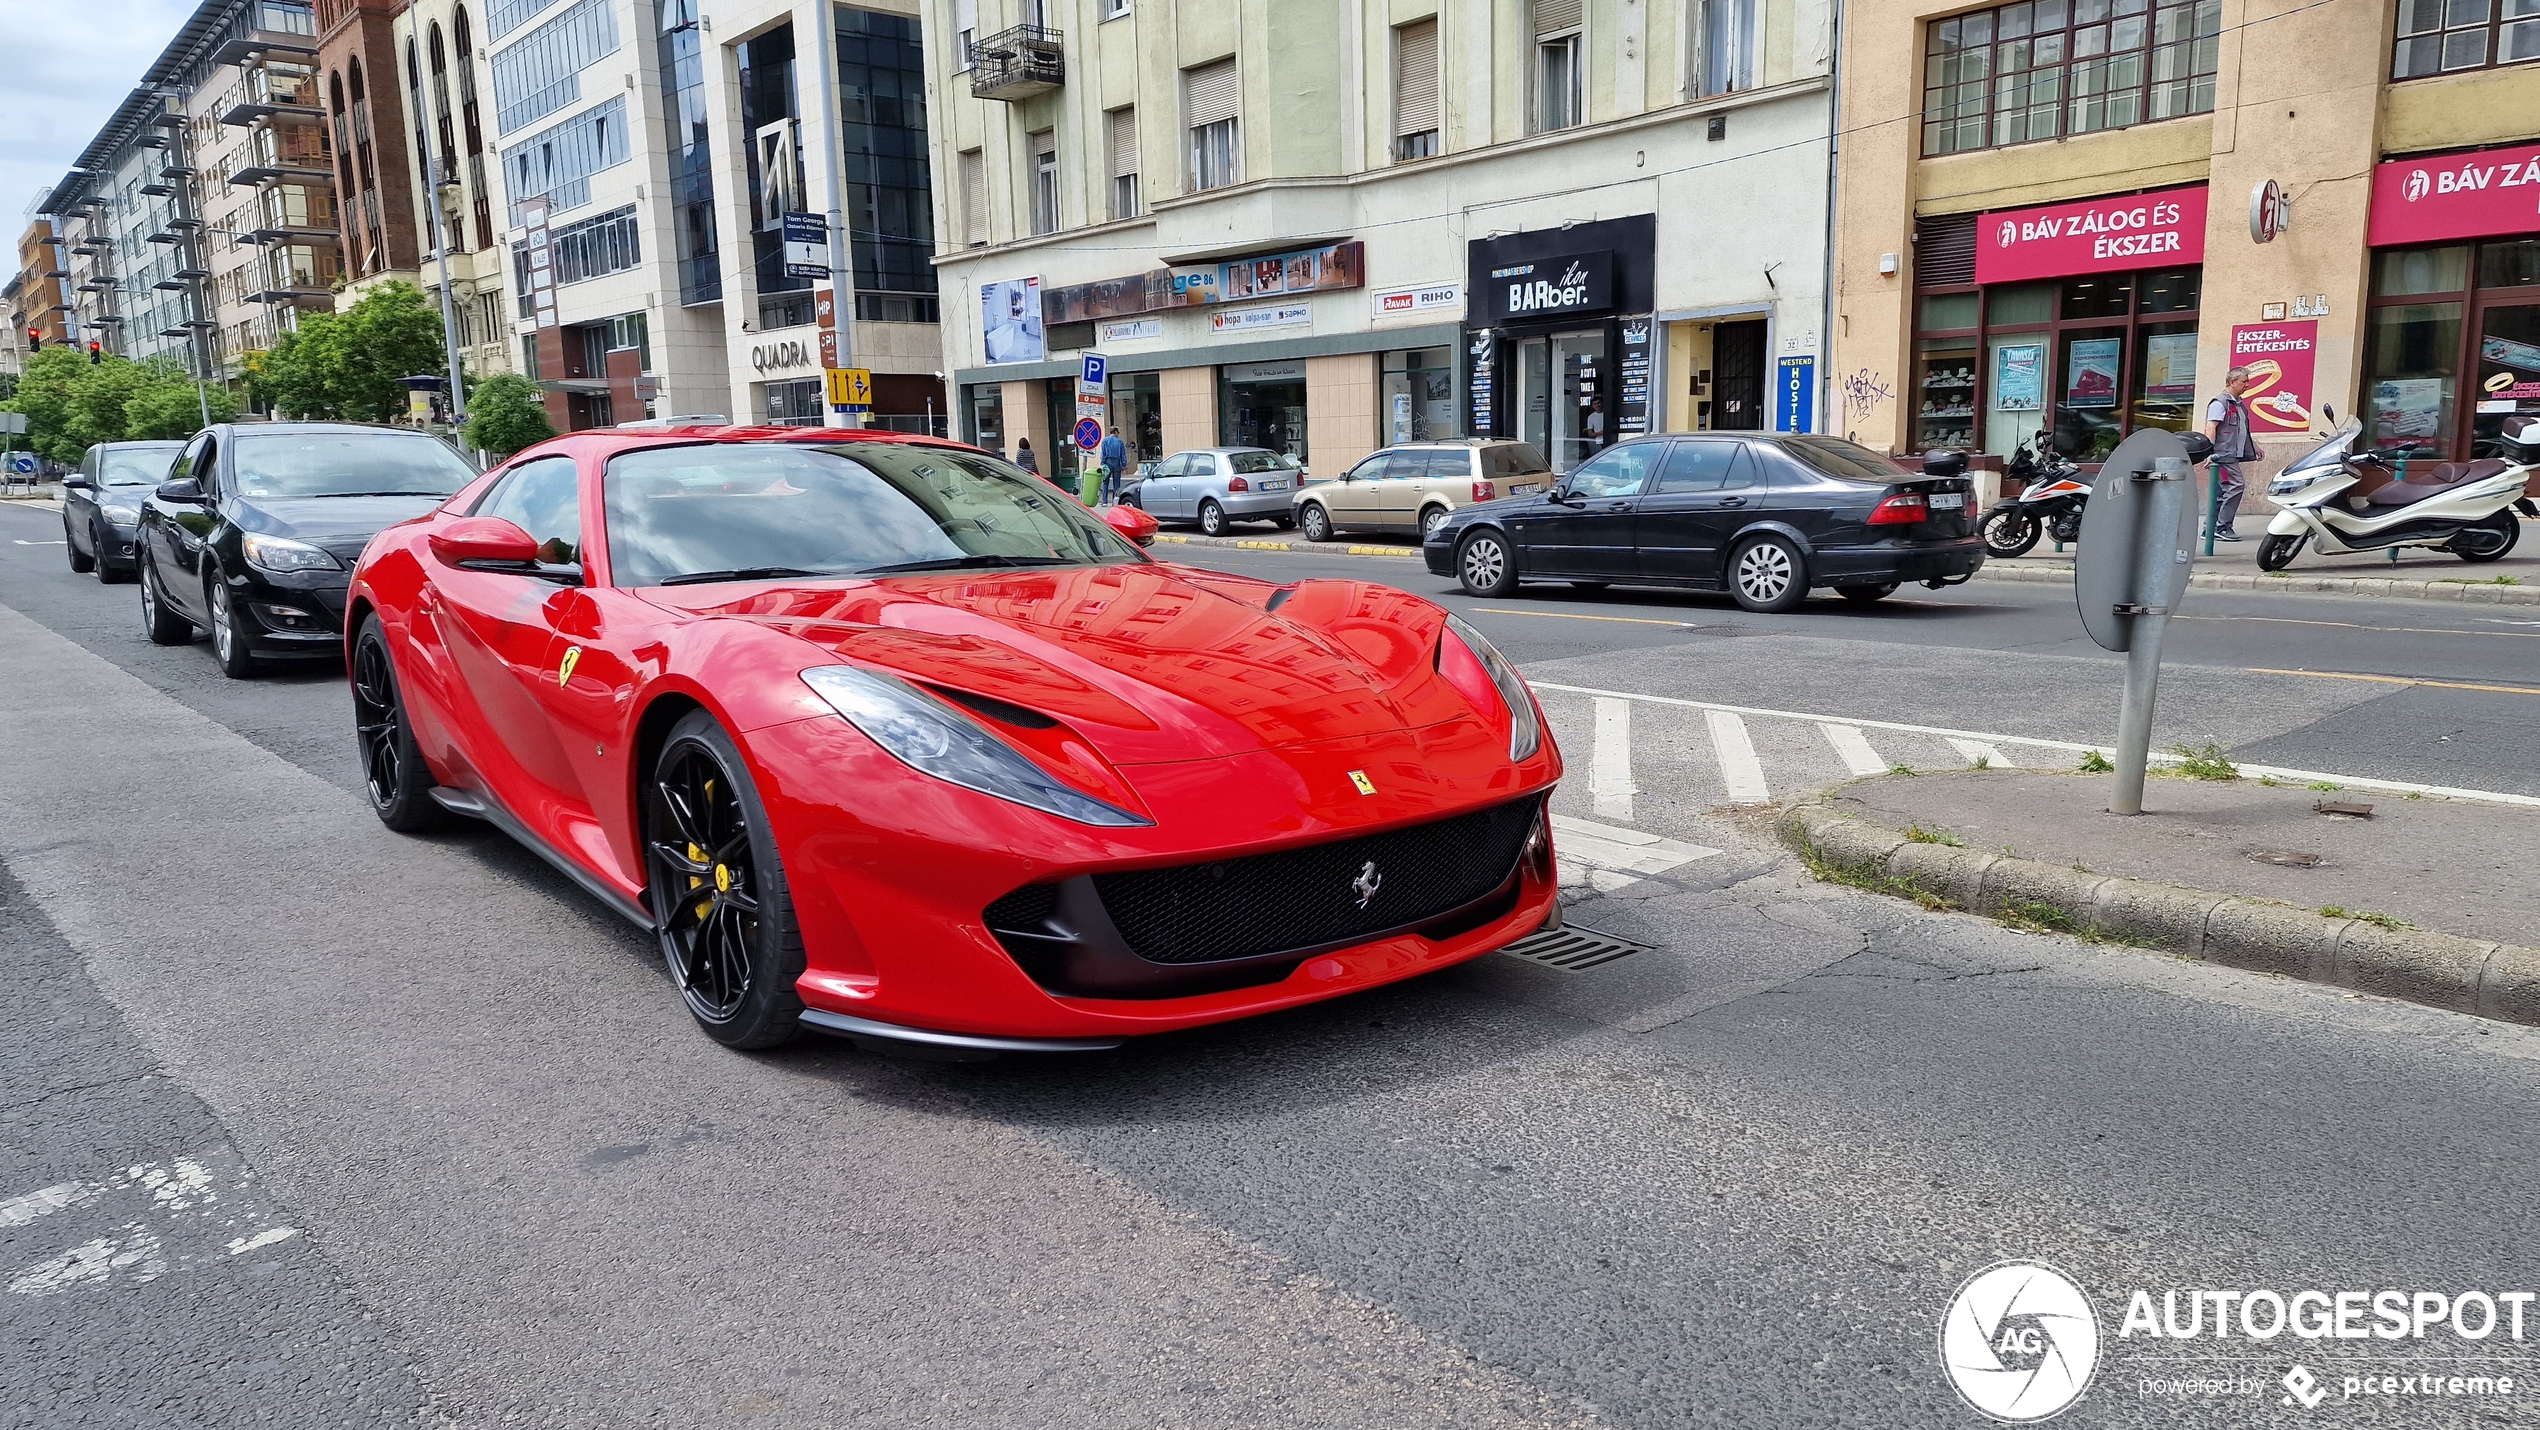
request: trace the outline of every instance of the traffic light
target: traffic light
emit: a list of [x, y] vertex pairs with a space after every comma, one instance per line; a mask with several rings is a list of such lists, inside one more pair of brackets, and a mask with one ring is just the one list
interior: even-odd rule
[[88, 345], [89, 356], [92, 365], [102, 365], [102, 347], [100, 342], [93, 340]]
[[28, 330], [29, 352], [39, 352], [42, 348], [42, 337], [41, 328], [31, 326]]

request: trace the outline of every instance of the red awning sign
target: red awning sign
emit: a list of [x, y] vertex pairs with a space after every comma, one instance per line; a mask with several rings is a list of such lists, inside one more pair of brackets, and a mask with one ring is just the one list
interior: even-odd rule
[[2367, 243], [2377, 247], [2540, 232], [2540, 145], [2527, 144], [2435, 158], [2394, 160], [2375, 166]]
[[2081, 200], [1980, 214], [1977, 227], [1976, 280], [1988, 284], [2094, 273], [2193, 265], [2202, 263], [2208, 192], [2202, 184], [2127, 196]]

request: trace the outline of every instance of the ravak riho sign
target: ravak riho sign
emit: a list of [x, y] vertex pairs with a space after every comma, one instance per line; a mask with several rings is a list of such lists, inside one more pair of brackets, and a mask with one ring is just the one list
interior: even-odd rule
[[1487, 318], [1492, 320], [1521, 321], [1533, 318], [1606, 310], [1611, 307], [1612, 255], [1608, 250], [1499, 265], [1488, 269], [1483, 293]]

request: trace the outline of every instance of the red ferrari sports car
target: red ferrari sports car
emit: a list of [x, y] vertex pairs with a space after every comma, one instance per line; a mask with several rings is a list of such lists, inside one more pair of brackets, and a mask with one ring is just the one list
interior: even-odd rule
[[1500, 947], [1558, 917], [1546, 801], [1561, 762], [1528, 687], [1483, 636], [1424, 598], [1358, 581], [1264, 582], [1156, 561], [1075, 502], [995, 456], [944, 440], [831, 429], [717, 428], [571, 434], [526, 452], [370, 544], [353, 575], [345, 625], [361, 758], [378, 815], [409, 831], [456, 813], [492, 821], [658, 938], [676, 986], [706, 1033], [732, 1047], [771, 1047], [807, 1027], [860, 1039], [927, 1043], [950, 1055], [1081, 1049], [1309, 1002], [1420, 974]]

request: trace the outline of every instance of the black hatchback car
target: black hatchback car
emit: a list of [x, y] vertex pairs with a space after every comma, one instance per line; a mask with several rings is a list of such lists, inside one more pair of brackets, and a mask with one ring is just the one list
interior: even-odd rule
[[1456, 578], [1474, 596], [1504, 596], [1522, 581], [1557, 580], [1592, 589], [1623, 583], [1728, 590], [1748, 611], [1785, 612], [1798, 608], [1813, 587], [1829, 587], [1855, 602], [1880, 600], [1909, 580], [1944, 586], [1968, 579], [1985, 559], [1962, 457], [1935, 461], [1919, 475], [1842, 438], [1796, 434], [1702, 433], [1635, 438], [1598, 452], [1542, 495], [1461, 509], [1427, 534], [1422, 553], [1431, 572]]
[[151, 489], [166, 478], [171, 461], [184, 444], [174, 441], [133, 441], [93, 444], [84, 455], [80, 471], [63, 482], [63, 524], [70, 569], [76, 573], [96, 572], [102, 582], [110, 584], [129, 579], [134, 571], [136, 531], [140, 508]]
[[195, 435], [141, 508], [138, 560], [145, 628], [152, 642], [185, 645], [198, 627], [209, 632], [225, 675], [252, 677], [266, 658], [341, 658], [340, 632], [351, 567], [372, 536], [382, 529], [428, 512], [475, 477], [476, 471], [454, 447], [435, 436], [396, 427], [301, 422], [220, 424]]

